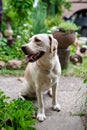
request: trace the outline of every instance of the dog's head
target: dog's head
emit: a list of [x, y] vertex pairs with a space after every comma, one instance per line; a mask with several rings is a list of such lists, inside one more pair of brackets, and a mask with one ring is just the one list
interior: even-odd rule
[[56, 54], [57, 53], [57, 49], [58, 43], [56, 39], [54, 39], [52, 35], [46, 34], [36, 34], [38, 35], [33, 35], [35, 36], [31, 37], [28, 44], [22, 46], [22, 49], [25, 55], [26, 54], [27, 55], [27, 59], [26, 62], [28, 63], [29, 62], [33, 62], [37, 60], [43, 56], [43, 55], [48, 54]]

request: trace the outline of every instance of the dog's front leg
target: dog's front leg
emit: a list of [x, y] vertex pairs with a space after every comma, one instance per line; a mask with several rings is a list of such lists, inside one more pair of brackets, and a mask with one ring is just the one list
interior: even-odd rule
[[38, 107], [37, 119], [40, 121], [44, 121], [46, 118], [44, 110], [43, 97], [42, 92], [41, 94], [41, 90], [37, 89], [36, 88], [36, 92], [38, 104], [39, 109]]
[[56, 83], [52, 86], [52, 101], [53, 109], [57, 111], [60, 111], [61, 109], [60, 105], [57, 103], [57, 90], [58, 82]]

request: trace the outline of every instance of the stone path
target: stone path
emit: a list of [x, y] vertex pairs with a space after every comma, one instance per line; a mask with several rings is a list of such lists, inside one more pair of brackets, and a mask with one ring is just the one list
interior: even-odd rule
[[[46, 114], [47, 117], [45, 121], [41, 123], [37, 122], [36, 126], [37, 130], [85, 130], [83, 123], [80, 117], [74, 115], [76, 114], [80, 112], [81, 112], [82, 108], [84, 108], [85, 96], [85, 92], [87, 91], [86, 84], [83, 84], [83, 79], [75, 77], [65, 76], [67, 77], [62, 76], [60, 80], [60, 85], [58, 89], [58, 100], [60, 104], [62, 109], [61, 112], [56, 112], [51, 109], [51, 103], [52, 99], [47, 95], [44, 95], [45, 106]], [[0, 76], [0, 87], [5, 93], [7, 95], [11, 97], [11, 100], [18, 97], [18, 94], [22, 87], [20, 82], [17, 79], [17, 77], [4, 77]]]

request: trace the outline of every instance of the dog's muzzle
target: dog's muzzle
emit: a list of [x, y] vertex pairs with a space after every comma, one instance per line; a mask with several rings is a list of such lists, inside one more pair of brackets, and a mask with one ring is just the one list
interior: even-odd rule
[[28, 51], [26, 46], [22, 46], [21, 48], [25, 55], [28, 55]]
[[26, 46], [22, 46], [22, 51], [23, 51], [25, 55], [27, 55], [26, 59], [26, 63], [30, 62], [34, 62], [39, 59], [39, 58], [43, 56], [44, 52], [41, 51], [33, 54], [34, 53], [30, 53]]

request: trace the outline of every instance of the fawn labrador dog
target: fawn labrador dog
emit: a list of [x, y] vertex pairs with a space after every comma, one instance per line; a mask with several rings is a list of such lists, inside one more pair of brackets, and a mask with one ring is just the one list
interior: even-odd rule
[[[60, 106], [57, 102], [57, 87], [59, 83], [60, 73], [61, 75], [61, 69], [59, 59], [57, 55], [57, 49], [58, 43], [56, 39], [54, 39], [52, 35], [46, 34], [37, 34], [39, 35], [35, 35], [31, 38], [30, 39], [28, 44], [22, 46], [23, 53], [24, 52], [27, 56], [26, 61], [27, 63], [30, 62], [27, 66], [25, 72], [25, 74], [23, 82], [24, 86], [20, 94], [20, 96], [32, 98], [35, 98], [36, 95], [38, 103], [38, 108], [37, 119], [40, 121], [44, 121], [46, 118], [44, 109], [43, 96], [43, 92], [47, 90], [49, 90], [50, 94], [52, 94], [52, 101], [53, 109], [57, 111], [60, 111]], [[50, 89], [51, 88], [53, 89]]]

